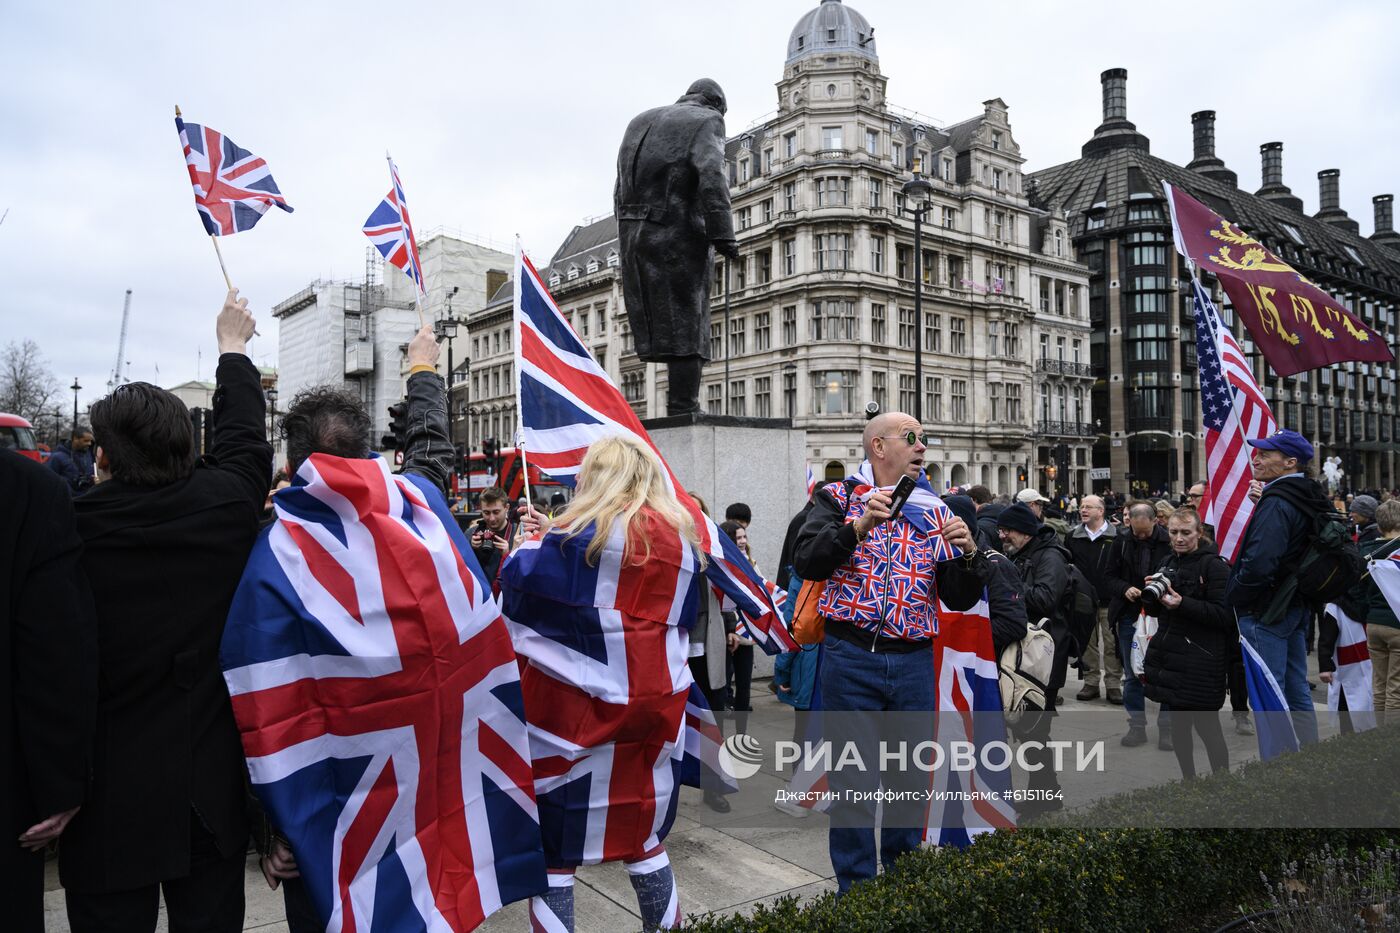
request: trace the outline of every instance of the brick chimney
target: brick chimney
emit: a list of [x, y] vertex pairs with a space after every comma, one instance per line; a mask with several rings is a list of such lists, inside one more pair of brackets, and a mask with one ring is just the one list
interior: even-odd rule
[[1238, 186], [1237, 174], [1228, 169], [1215, 153], [1215, 111], [1203, 110], [1192, 114], [1193, 144], [1193, 160], [1185, 167], [1200, 174], [1234, 187]]
[[1103, 121], [1092, 137], [1082, 148], [1082, 155], [1086, 157], [1122, 148], [1135, 148], [1147, 153], [1150, 149], [1149, 140], [1137, 131], [1135, 125], [1127, 120], [1126, 84], [1127, 80], [1127, 69], [1115, 68], [1102, 72], [1101, 77], [1103, 108]]
[[1283, 182], [1282, 158], [1283, 142], [1269, 142], [1260, 146], [1262, 178], [1263, 185], [1255, 194], [1261, 197], [1272, 201], [1303, 214], [1303, 203], [1301, 199], [1292, 194], [1291, 190]]
[[1347, 212], [1340, 207], [1339, 183], [1340, 170], [1336, 169], [1326, 169], [1318, 172], [1320, 209], [1314, 216], [1319, 220], [1350, 231], [1359, 235], [1359, 224], [1348, 216]]

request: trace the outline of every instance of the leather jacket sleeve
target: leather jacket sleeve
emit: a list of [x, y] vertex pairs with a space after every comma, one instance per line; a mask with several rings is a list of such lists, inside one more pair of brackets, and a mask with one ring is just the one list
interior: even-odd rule
[[1059, 616], [1068, 583], [1068, 561], [1060, 548], [1044, 547], [1024, 566], [1023, 587], [1027, 617], [1033, 619], [1047, 618], [1055, 621]]
[[793, 556], [793, 564], [799, 576], [805, 580], [827, 580], [841, 566], [849, 560], [858, 543], [853, 525], [845, 521], [845, 512], [828, 490], [822, 489], [815, 493], [812, 506], [798, 534]]
[[402, 473], [418, 473], [433, 483], [446, 495], [449, 489], [452, 459], [456, 453], [449, 439], [445, 383], [436, 373], [420, 372], [410, 376], [407, 382], [408, 428]]

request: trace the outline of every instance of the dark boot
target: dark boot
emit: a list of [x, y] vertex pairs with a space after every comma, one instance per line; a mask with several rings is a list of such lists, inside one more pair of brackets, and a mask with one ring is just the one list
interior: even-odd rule
[[687, 415], [700, 412], [699, 393], [702, 365], [704, 361], [699, 357], [689, 357], [672, 361], [667, 364], [668, 379], [667, 416]]

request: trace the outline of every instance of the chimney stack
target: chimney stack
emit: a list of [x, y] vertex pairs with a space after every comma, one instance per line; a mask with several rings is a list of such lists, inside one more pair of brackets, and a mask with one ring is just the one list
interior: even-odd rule
[[1303, 213], [1303, 203], [1301, 199], [1292, 194], [1291, 190], [1283, 183], [1283, 173], [1282, 164], [1283, 142], [1269, 142], [1260, 146], [1263, 186], [1255, 193], [1261, 197], [1272, 201], [1299, 213]]
[[1320, 210], [1314, 216], [1320, 220], [1359, 235], [1359, 224], [1348, 216], [1347, 212], [1340, 207], [1339, 184], [1340, 171], [1336, 169], [1327, 169], [1318, 172], [1319, 186]]
[[1127, 70], [1122, 68], [1113, 68], [1101, 73], [1103, 108], [1103, 121], [1092, 137], [1082, 148], [1082, 153], [1085, 157], [1121, 148], [1135, 148], [1149, 152], [1149, 142], [1146, 137], [1138, 133], [1134, 124], [1126, 119], [1126, 92]]
[[1215, 110], [1203, 110], [1192, 114], [1193, 142], [1193, 160], [1185, 167], [1200, 174], [1233, 187], [1238, 187], [1238, 176], [1228, 169], [1215, 153]]
[[1374, 242], [1400, 253], [1400, 234], [1395, 231], [1393, 221], [1393, 194], [1381, 194], [1373, 197], [1375, 231], [1370, 239]]

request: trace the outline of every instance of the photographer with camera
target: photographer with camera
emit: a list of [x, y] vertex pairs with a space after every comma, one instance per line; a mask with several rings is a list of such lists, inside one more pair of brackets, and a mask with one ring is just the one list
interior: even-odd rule
[[1233, 612], [1224, 600], [1231, 570], [1212, 543], [1205, 539], [1199, 514], [1192, 508], [1175, 509], [1166, 523], [1172, 553], [1154, 574], [1145, 581], [1140, 598], [1146, 608], [1157, 615], [1159, 629], [1149, 642], [1144, 662], [1145, 695], [1171, 709], [1170, 727], [1173, 746], [1184, 780], [1195, 778], [1192, 727], [1204, 742], [1212, 771], [1229, 770], [1229, 757], [1218, 714], [1224, 702], [1235, 628]]
[[510, 505], [508, 496], [502, 488], [492, 486], [483, 491], [480, 497], [481, 518], [469, 528], [469, 539], [471, 547], [487, 578], [491, 581], [493, 593], [499, 595], [499, 572], [505, 558], [509, 554], [515, 535], [514, 523], [510, 520]]

